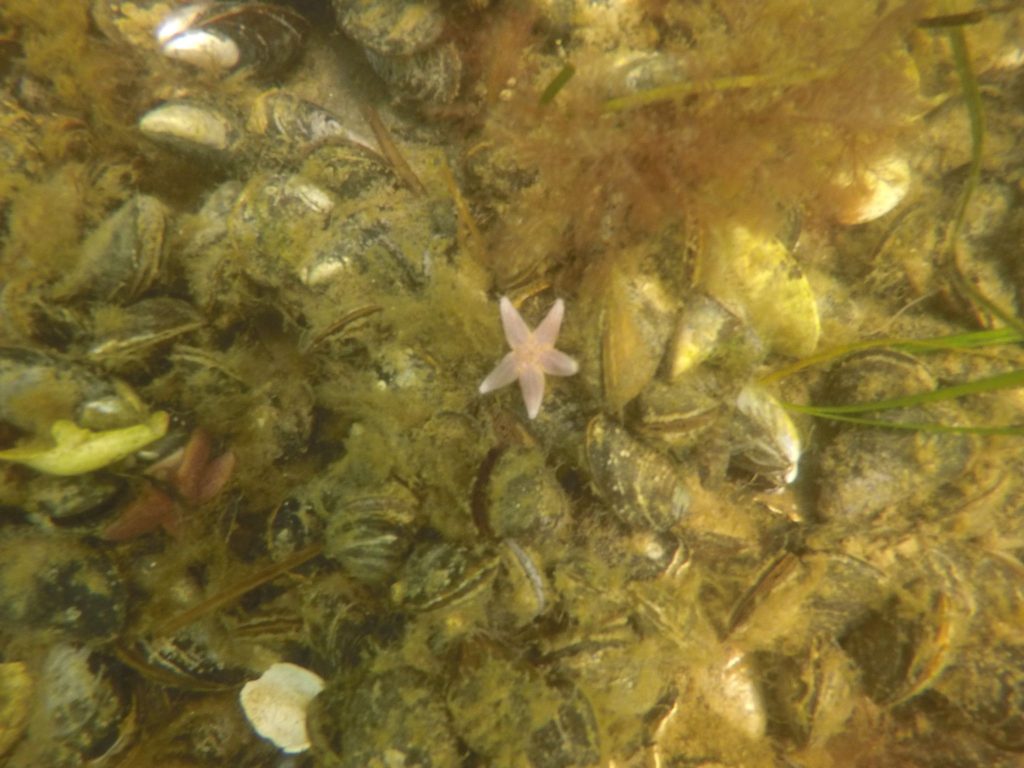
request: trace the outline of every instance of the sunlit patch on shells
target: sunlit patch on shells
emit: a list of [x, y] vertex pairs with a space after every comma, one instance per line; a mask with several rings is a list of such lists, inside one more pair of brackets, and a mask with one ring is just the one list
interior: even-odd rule
[[712, 296], [748, 323], [765, 341], [772, 351], [796, 357], [810, 355], [817, 346], [820, 334], [820, 320], [813, 290], [795, 259], [779, 239], [754, 232], [738, 224], [717, 230], [708, 236], [706, 253], [701, 255], [697, 283]]

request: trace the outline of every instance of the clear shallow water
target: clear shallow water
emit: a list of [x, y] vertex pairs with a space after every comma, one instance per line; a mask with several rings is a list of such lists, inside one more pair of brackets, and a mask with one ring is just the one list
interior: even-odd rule
[[[937, 338], [976, 330], [990, 321], [951, 283], [948, 235], [969, 170], [971, 136], [953, 51], [926, 4], [900, 6], [877, 18], [852, 3], [815, 15], [801, 2], [773, 2], [760, 7], [583, 6], [574, 21], [547, 7], [536, 19], [506, 8], [445, 8], [446, 37], [461, 51], [463, 94], [451, 104], [393, 107], [358, 46], [328, 30], [330, 11], [304, 8], [314, 24], [296, 69], [267, 83], [214, 77], [162, 60], [152, 48], [150, 15], [89, 21], [73, 3], [61, 19], [16, 4], [4, 13], [3, 298], [2, 439], [53, 459], [53, 424], [64, 419], [92, 432], [76, 459], [117, 438], [111, 461], [65, 480], [5, 462], [0, 685], [13, 724], [0, 742], [11, 764], [464, 765], [1014, 765], [1021, 742], [1019, 438], [817, 421], [779, 404], [845, 405], [916, 395], [1017, 370], [1016, 343], [930, 351], [891, 344], [790, 369], [794, 360], [868, 340]], [[1015, 316], [1019, 283], [1019, 17], [996, 12], [965, 28], [986, 118], [981, 173], [954, 252], [965, 279]], [[509, 294], [532, 328], [558, 296], [568, 305], [559, 346], [581, 363], [577, 377], [551, 380], [539, 418], [527, 419], [515, 386], [481, 398], [477, 385], [505, 352], [497, 298]], [[253, 734], [238, 705], [237, 688], [279, 659], [311, 667], [328, 681], [310, 714], [311, 754], [286, 758]], [[135, 121], [160, 103], [181, 95], [218, 110], [237, 134], [223, 151], [192, 153], [141, 136]], [[885, 423], [963, 427], [1017, 424], [1020, 404], [1012, 389], [867, 413]], [[344, 141], [252, 126], [271, 84], [333, 111], [349, 133]], [[140, 427], [161, 411], [172, 416], [167, 433], [142, 453], [115, 430]], [[384, 142], [361, 107], [374, 104], [397, 150], [366, 151]], [[888, 183], [896, 207], [853, 224]], [[900, 158], [908, 184], [881, 171]]]

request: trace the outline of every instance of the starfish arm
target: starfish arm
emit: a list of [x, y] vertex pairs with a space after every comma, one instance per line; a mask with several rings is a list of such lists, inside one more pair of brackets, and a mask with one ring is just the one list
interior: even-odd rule
[[506, 355], [483, 381], [479, 387], [479, 393], [484, 394], [508, 385], [518, 378], [518, 362], [516, 352], [511, 352]]
[[544, 394], [544, 374], [539, 368], [530, 366], [521, 371], [518, 377], [522, 394], [529, 418], [533, 419], [539, 414]]
[[558, 337], [565, 310], [564, 300], [557, 299], [543, 320], [537, 327], [534, 332], [534, 337], [539, 344], [546, 345], [554, 345]]
[[504, 331], [509, 346], [515, 349], [523, 344], [531, 335], [531, 331], [519, 313], [508, 298], [503, 296], [500, 300], [500, 313]]
[[545, 374], [559, 376], [571, 376], [577, 373], [579, 368], [578, 362], [565, 353], [555, 349], [548, 349], [541, 353], [539, 360], [540, 366]]

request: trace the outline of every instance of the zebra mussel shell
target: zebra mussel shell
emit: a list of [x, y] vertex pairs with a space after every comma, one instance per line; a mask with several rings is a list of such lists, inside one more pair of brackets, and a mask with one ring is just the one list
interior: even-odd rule
[[278, 74], [284, 71], [298, 59], [305, 35], [306, 23], [302, 16], [287, 7], [266, 3], [227, 2], [223, 3], [204, 2], [184, 6], [169, 14], [155, 31], [157, 42], [165, 55], [203, 69], [226, 72], [245, 68], [258, 77]]
[[115, 564], [105, 551], [70, 536], [61, 536], [28, 530], [20, 530], [0, 537], [0, 632], [19, 631], [46, 638], [59, 638], [77, 642], [94, 643], [109, 640], [120, 632], [126, 620], [127, 596], [122, 577]]
[[[88, 646], [59, 643], [48, 648], [37, 666], [31, 670], [34, 688], [25, 736], [5, 758], [4, 764], [12, 766], [45, 765], [55, 768], [108, 763], [131, 736], [135, 728], [137, 700], [125, 679], [125, 670], [113, 660]], [[3, 730], [14, 724], [3, 722]]]
[[333, 0], [339, 27], [349, 36], [367, 49], [388, 56], [409, 56], [433, 45], [444, 31], [444, 17], [437, 0], [428, 0], [424, 2], [409, 2], [405, 0]]
[[347, 573], [357, 580], [369, 586], [380, 586], [391, 577], [405, 559], [411, 547], [418, 517], [417, 501], [409, 491], [402, 486], [394, 485], [378, 493], [341, 500], [334, 508], [327, 510], [328, 520], [326, 535], [325, 554], [341, 563]]
[[456, 46], [443, 38], [445, 17], [437, 0], [414, 1], [402, 0], [333, 0], [339, 27], [362, 47], [368, 61], [399, 101], [437, 105], [447, 104], [454, 100], [459, 91], [462, 71], [461, 57]]
[[242, 143], [242, 135], [236, 118], [223, 110], [195, 101], [182, 99], [168, 101], [145, 113], [139, 120], [139, 130], [149, 139], [187, 154], [220, 159], [229, 157], [238, 150]]
[[[971, 463], [978, 443], [972, 435], [911, 430], [895, 430], [847, 425], [837, 429], [835, 435], [822, 452], [819, 513], [826, 520], [865, 520], [891, 507], [924, 499], [942, 485], [961, 475]], [[885, 350], [873, 350], [846, 358], [829, 373], [828, 400], [838, 404], [858, 404], [932, 391], [938, 386], [936, 380], [920, 361], [907, 354]], [[958, 424], [964, 419], [957, 406], [951, 403], [931, 403], [926, 405], [884, 410], [869, 415], [881, 421]]]
[[402, 101], [439, 105], [451, 103], [459, 93], [462, 71], [461, 58], [455, 45], [449, 41], [408, 56], [385, 56], [367, 49], [366, 56], [374, 70], [387, 84], [392, 94]]
[[486, 518], [487, 526], [498, 539], [509, 537], [528, 542], [542, 542], [556, 536], [564, 527], [569, 514], [569, 501], [552, 471], [546, 466], [543, 454], [535, 449], [523, 447], [514, 447], [501, 454], [495, 462], [489, 480]]
[[129, 426], [144, 418], [145, 408], [134, 391], [121, 381], [102, 377], [89, 368], [58, 356], [26, 348], [0, 347], [0, 422], [26, 432], [44, 434], [56, 419], [68, 419], [88, 429], [103, 430]]
[[[446, 692], [446, 703], [457, 732], [471, 749], [483, 757], [486, 764], [501, 765], [519, 764], [549, 768], [557, 766], [598, 766], [601, 762], [600, 734], [593, 708], [589, 699], [573, 682], [553, 676], [547, 677], [527, 665], [485, 648], [471, 651], [457, 677], [453, 679]], [[494, 718], [480, 718], [479, 712], [491, 712]], [[502, 681], [501, 685], [492, 684], [494, 680]]]
[[417, 612], [428, 611], [464, 603], [479, 595], [492, 584], [501, 564], [500, 556], [488, 547], [469, 548], [443, 541], [423, 544], [413, 551], [403, 567], [399, 580], [391, 587], [391, 597], [394, 602]]
[[733, 445], [734, 461], [757, 476], [763, 476], [777, 486], [789, 484], [797, 478], [802, 450], [802, 443], [800, 433], [785, 409], [770, 393], [755, 385], [746, 385], [736, 398], [736, 418], [733, 428]]
[[670, 459], [633, 438], [624, 428], [601, 415], [591, 421], [587, 428], [586, 453], [594, 483], [598, 491], [612, 506], [619, 519], [631, 528], [661, 531], [669, 529], [682, 519], [689, 507], [690, 495]]
[[249, 112], [245, 128], [255, 136], [264, 136], [275, 142], [283, 141], [300, 149], [329, 143], [358, 146], [374, 155], [383, 162], [372, 140], [357, 133], [346, 126], [341, 118], [319, 105], [301, 98], [285, 90], [276, 89], [265, 92], [256, 98]]
[[153, 196], [136, 194], [102, 222], [84, 242], [74, 268], [56, 288], [54, 298], [58, 300], [83, 299], [123, 303], [132, 301], [146, 291], [157, 277], [162, 264], [165, 250], [165, 231], [167, 224], [167, 208]]
[[399, 666], [389, 669], [377, 670], [356, 679], [341, 676], [335, 677], [312, 703], [307, 718], [314, 759], [317, 764], [332, 765], [342, 768], [360, 768], [371, 765], [416, 765], [422, 768], [441, 768], [460, 764], [460, 746], [453, 731], [444, 701], [433, 680], [419, 670], [408, 666]]

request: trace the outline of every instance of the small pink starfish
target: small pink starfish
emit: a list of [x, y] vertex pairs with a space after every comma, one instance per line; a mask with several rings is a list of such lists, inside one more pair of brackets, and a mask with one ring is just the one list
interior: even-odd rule
[[505, 386], [518, 379], [529, 418], [533, 420], [538, 414], [543, 400], [545, 375], [570, 376], [578, 372], [578, 364], [573, 358], [554, 348], [560, 329], [565, 307], [561, 298], [556, 301], [547, 315], [534, 331], [530, 330], [507, 296], [500, 299], [500, 312], [505, 335], [511, 350], [482, 382], [479, 388], [480, 393], [484, 394]]

